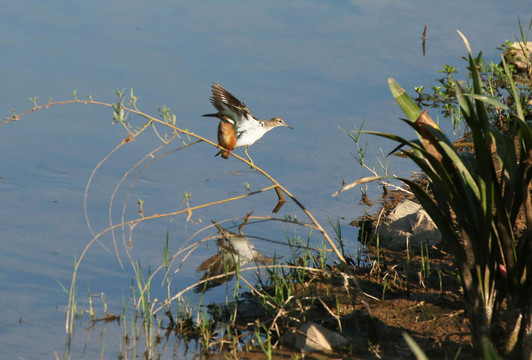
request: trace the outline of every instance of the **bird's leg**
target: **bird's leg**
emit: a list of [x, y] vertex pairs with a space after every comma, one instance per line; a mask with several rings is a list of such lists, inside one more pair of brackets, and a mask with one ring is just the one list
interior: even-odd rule
[[[245, 147], [244, 151], [247, 157], [251, 163], [252, 165], [253, 163], [253, 161], [249, 155], [247, 149], [248, 151], [249, 145]], [[253, 168], [253, 166], [250, 167]]]
[[238, 230], [240, 235], [244, 236], [244, 234], [242, 232], [243, 227], [246, 225], [250, 217], [253, 213], [253, 211], [249, 212], [251, 213], [248, 213], [239, 227], [239, 229]]

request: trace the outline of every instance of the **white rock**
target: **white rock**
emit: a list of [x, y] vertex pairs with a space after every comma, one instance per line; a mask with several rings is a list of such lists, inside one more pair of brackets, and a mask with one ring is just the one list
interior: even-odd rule
[[[515, 42], [508, 46], [506, 55], [507, 59], [509, 57], [510, 62], [516, 65], [517, 71], [526, 72], [528, 64], [532, 63], [532, 41], [525, 44], [522, 42]], [[528, 62], [523, 50], [524, 49], [528, 56]]]
[[407, 248], [407, 243], [414, 248], [419, 248], [423, 245], [438, 245], [442, 240], [441, 234], [432, 220], [424, 209], [419, 204], [409, 200], [406, 200], [401, 203], [387, 216], [383, 220], [378, 230], [380, 245], [393, 250], [401, 250]]
[[320, 325], [313, 322], [309, 322], [304, 324], [298, 329], [284, 335], [281, 339], [281, 344], [295, 349], [301, 351], [309, 352], [324, 351], [331, 351], [336, 348], [349, 344], [348, 340], [336, 332], [329, 330]]

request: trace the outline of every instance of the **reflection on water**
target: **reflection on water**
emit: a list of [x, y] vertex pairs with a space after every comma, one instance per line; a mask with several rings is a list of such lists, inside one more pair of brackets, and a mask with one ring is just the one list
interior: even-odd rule
[[[218, 252], [200, 264], [197, 269], [198, 272], [205, 272], [200, 280], [209, 280], [203, 283], [198, 284], [194, 291], [199, 292], [207, 290], [225, 283], [233, 278], [233, 274], [222, 277], [218, 275], [226, 274], [234, 271], [238, 268], [252, 262], [259, 263], [265, 265], [273, 263], [273, 259], [269, 257], [265, 256], [255, 249], [254, 245], [244, 236], [242, 230], [248, 221], [253, 212], [249, 212], [246, 216], [238, 229], [238, 234], [224, 228], [213, 220], [211, 220], [218, 230], [220, 235], [217, 239]], [[212, 277], [217, 277], [214, 279], [208, 279]]]

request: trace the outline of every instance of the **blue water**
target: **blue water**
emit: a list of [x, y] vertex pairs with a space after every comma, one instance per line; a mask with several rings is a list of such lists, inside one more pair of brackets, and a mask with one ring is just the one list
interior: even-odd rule
[[[219, 82], [247, 105], [257, 117], [282, 116], [295, 130], [275, 129], [249, 150], [255, 162], [285, 186], [330, 230], [327, 217], [340, 218], [348, 249], [355, 251], [356, 230], [346, 225], [365, 211], [358, 188], [335, 199], [330, 196], [342, 184], [370, 174], [355, 163], [353, 143], [338, 127], [350, 130], [366, 119], [366, 128], [409, 135], [398, 119], [402, 115], [388, 92], [387, 77], [393, 77], [406, 89], [435, 83], [443, 64], [456, 64], [463, 80], [465, 47], [455, 30], [460, 29], [468, 38], [474, 52], [483, 50], [485, 57], [498, 61], [497, 45], [515, 37], [518, 16], [527, 24], [532, 14], [529, 1], [432, 1], [254, 2], [119, 1], [19, 1], [2, 3], [0, 82], [0, 109], [4, 117], [33, 108], [28, 98], [38, 97], [37, 104], [70, 99], [75, 89], [79, 98], [115, 102], [114, 89], [134, 89], [140, 109], [152, 115], [164, 104], [177, 114], [178, 125], [213, 140], [216, 136], [216, 123], [199, 115], [213, 111], [209, 101], [211, 82]], [[66, 295], [57, 282], [69, 287], [74, 261], [93, 237], [84, 216], [84, 192], [93, 168], [128, 135], [120, 125], [112, 125], [111, 109], [86, 105], [63, 105], [33, 113], [0, 127], [0, 200], [0, 264], [2, 284], [0, 294], [0, 358], [49, 358], [63, 354]], [[135, 183], [126, 210], [126, 219], [137, 218], [137, 199], [143, 199], [145, 215], [180, 210], [184, 193], [191, 193], [190, 206], [246, 193], [245, 182], [255, 191], [270, 184], [235, 159], [213, 158], [217, 150], [202, 143], [183, 151], [171, 153], [148, 168]], [[242, 217], [252, 209], [256, 216], [270, 216], [277, 199], [272, 192], [247, 199], [194, 212], [187, 223], [184, 215], [140, 224], [133, 230], [131, 258], [140, 260], [145, 269], [159, 265], [167, 231], [170, 235], [170, 251], [175, 254], [185, 241], [213, 220]], [[119, 266], [110, 234], [89, 249], [79, 273], [78, 296], [80, 304], [87, 308], [87, 284], [102, 315], [100, 293], [104, 292], [110, 312], [121, 313], [122, 293], [128, 299], [133, 272], [118, 232], [118, 249], [125, 268]], [[87, 211], [95, 234], [108, 227], [110, 197], [120, 178], [141, 158], [161, 144], [152, 131], [118, 150], [97, 172], [88, 194]], [[99, 341], [95, 330], [84, 353], [88, 325], [86, 321], [77, 325], [71, 351], [73, 358], [98, 356], [104, 343], [106, 357], [117, 357], [121, 329], [108, 328]], [[282, 241], [295, 231], [305, 239], [309, 232], [288, 224], [268, 223], [246, 225], [246, 234]], [[200, 278], [193, 269], [206, 257], [217, 251], [212, 243], [195, 251], [173, 281], [176, 292]], [[376, 156], [392, 147], [378, 138], [368, 138], [367, 164], [377, 164]], [[118, 223], [132, 176], [120, 188], [113, 209], [113, 223]], [[408, 176], [413, 169], [405, 160], [391, 159], [391, 173]], [[289, 252], [284, 247], [260, 241], [255, 245], [269, 255]], [[295, 205], [288, 202], [278, 215], [305, 218]], [[424, 26], [428, 24], [426, 56], [422, 56], [421, 39]], [[190, 239], [195, 242], [215, 233], [211, 228]], [[164, 299], [164, 288], [153, 287], [154, 296]], [[370, 196], [376, 200], [379, 189], [370, 187]], [[180, 147], [176, 140], [162, 152]]]

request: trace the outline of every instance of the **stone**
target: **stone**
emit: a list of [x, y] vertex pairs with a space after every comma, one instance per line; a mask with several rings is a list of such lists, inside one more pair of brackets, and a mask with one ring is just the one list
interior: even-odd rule
[[325, 328], [322, 326], [313, 322], [309, 322], [304, 324], [297, 329], [286, 334], [281, 337], [281, 344], [299, 351], [312, 352], [323, 351], [327, 352], [349, 344], [349, 340], [338, 333]]
[[427, 213], [421, 206], [421, 205], [410, 200], [406, 200], [397, 205], [393, 211], [383, 219], [382, 223], [377, 230], [379, 237], [380, 246], [397, 251], [406, 249], [408, 243], [413, 248], [419, 248], [426, 245], [435, 246], [441, 244], [442, 236], [435, 224]]
[[[521, 42], [514, 42], [509, 45], [506, 52], [506, 58], [510, 63], [514, 64], [518, 72], [524, 72], [528, 71], [528, 65], [532, 64], [532, 42], [525, 43]], [[528, 56], [528, 61], [523, 50], [523, 48]]]

